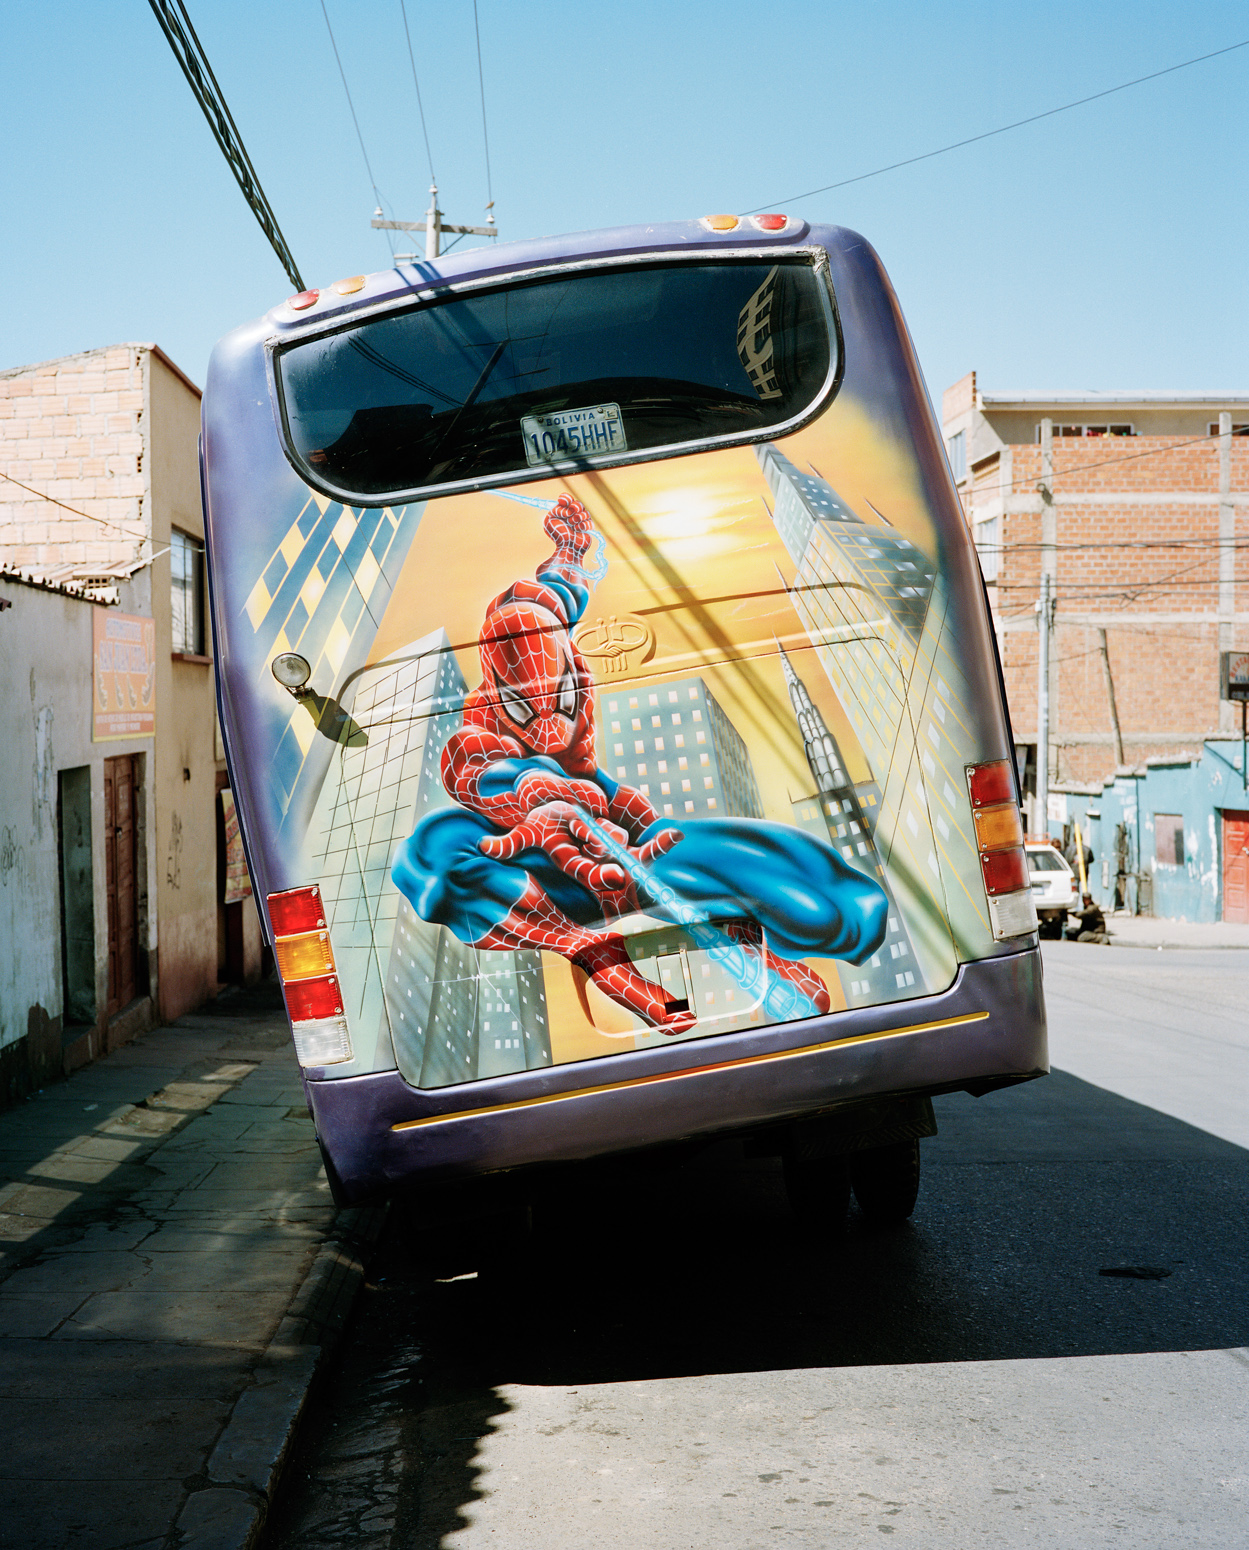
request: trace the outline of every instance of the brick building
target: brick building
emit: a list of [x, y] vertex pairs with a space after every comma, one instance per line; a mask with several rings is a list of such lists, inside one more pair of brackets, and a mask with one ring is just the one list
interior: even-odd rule
[[[1239, 731], [1239, 712], [1219, 699], [1218, 651], [1249, 646], [1249, 394], [983, 392], [972, 372], [943, 393], [943, 428], [955, 477], [980, 555], [997, 628], [1016, 742], [1034, 762], [1037, 739], [1038, 608], [1043, 570], [1049, 573], [1055, 605], [1050, 652], [1050, 788], [1094, 788], [1121, 769], [1201, 756], [1204, 740]], [[1025, 784], [1035, 792], [1034, 763]]]
[[[0, 792], [0, 830], [25, 870], [9, 868], [0, 885], [23, 890], [0, 915], [6, 933], [29, 939], [3, 945], [6, 972], [0, 973], [0, 1052], [12, 1086], [93, 1057], [155, 1018], [170, 1020], [215, 994], [221, 979], [250, 977], [260, 969], [259, 925], [252, 900], [224, 899], [227, 776], [215, 721], [215, 698], [206, 608], [198, 467], [199, 391], [155, 345], [126, 344], [0, 372], [0, 620], [12, 766]], [[24, 748], [29, 742], [37, 775], [33, 808]], [[39, 1028], [38, 1051], [21, 1052], [28, 1026]]]

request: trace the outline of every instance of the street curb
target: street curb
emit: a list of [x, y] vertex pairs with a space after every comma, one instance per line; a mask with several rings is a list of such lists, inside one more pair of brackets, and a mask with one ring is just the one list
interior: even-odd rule
[[367, 1261], [386, 1221], [387, 1206], [347, 1208], [339, 1212], [254, 1371], [252, 1385], [241, 1393], [209, 1459], [205, 1486], [191, 1493], [179, 1514], [171, 1544], [179, 1550], [253, 1550], [258, 1543], [308, 1397], [317, 1376], [335, 1350], [365, 1276]]

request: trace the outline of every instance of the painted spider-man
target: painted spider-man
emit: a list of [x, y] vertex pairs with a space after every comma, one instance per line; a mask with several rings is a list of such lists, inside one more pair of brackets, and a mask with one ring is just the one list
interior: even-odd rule
[[614, 860], [595, 828], [612, 836], [652, 876], [799, 991], [814, 1013], [830, 1010], [828, 987], [800, 958], [826, 954], [862, 963], [884, 940], [888, 900], [876, 883], [845, 864], [832, 846], [802, 831], [756, 818], [701, 818], [677, 826], [661, 818], [643, 793], [610, 777], [596, 762], [592, 676], [570, 633], [587, 606], [592, 582], [583, 564], [596, 532], [584, 505], [565, 494], [546, 515], [543, 528], [556, 547], [530, 578], [517, 580], [489, 604], [479, 638], [482, 681], [464, 701], [462, 728], [449, 738], [440, 761], [444, 787], [458, 804], [423, 817], [397, 855], [391, 875], [421, 918], [446, 925], [463, 941], [484, 950], [546, 949], [570, 959], [606, 996], [670, 1035], [690, 1031], [696, 1015], [633, 967], [623, 938], [609, 923], [636, 910], [664, 917], [665, 911]]

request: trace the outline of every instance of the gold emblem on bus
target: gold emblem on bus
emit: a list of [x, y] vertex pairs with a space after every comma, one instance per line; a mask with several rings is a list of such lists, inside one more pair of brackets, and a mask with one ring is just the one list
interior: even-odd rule
[[646, 622], [634, 616], [619, 617], [614, 615], [606, 619], [601, 617], [577, 630], [574, 637], [577, 647], [590, 664], [598, 678], [623, 677], [633, 673], [653, 656], [655, 645], [655, 633]]

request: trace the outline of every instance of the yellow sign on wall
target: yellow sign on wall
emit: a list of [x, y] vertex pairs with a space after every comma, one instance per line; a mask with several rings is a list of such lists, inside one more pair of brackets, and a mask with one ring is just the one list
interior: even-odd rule
[[155, 736], [155, 626], [152, 618], [128, 615], [111, 608], [97, 607], [93, 611], [92, 701], [93, 705], [92, 742], [100, 742]]

